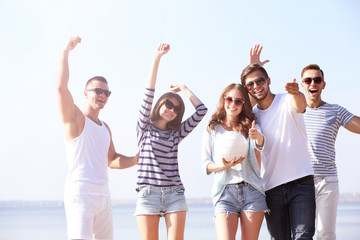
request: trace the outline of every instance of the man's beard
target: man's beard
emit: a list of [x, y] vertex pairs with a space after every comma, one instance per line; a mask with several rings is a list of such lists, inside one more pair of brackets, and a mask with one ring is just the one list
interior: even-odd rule
[[269, 90], [267, 90], [264, 96], [260, 98], [256, 97], [256, 95], [249, 94], [257, 101], [261, 101], [264, 100], [267, 96], [269, 92]]

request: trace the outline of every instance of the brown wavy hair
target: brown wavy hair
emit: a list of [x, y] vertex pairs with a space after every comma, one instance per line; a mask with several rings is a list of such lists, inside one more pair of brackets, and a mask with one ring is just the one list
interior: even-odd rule
[[167, 92], [160, 97], [153, 108], [150, 115], [150, 119], [153, 123], [161, 118], [160, 113], [160, 109], [167, 99], [171, 98], [175, 98], [180, 104], [180, 108], [181, 108], [179, 115], [178, 113], [175, 119], [167, 123], [166, 128], [167, 130], [171, 130], [175, 131], [179, 130], [185, 110], [185, 105], [182, 99], [178, 94], [171, 92]]
[[247, 91], [244, 86], [240, 84], [232, 83], [224, 89], [220, 97], [219, 101], [218, 106], [215, 112], [212, 116], [210, 121], [208, 125], [208, 130], [210, 129], [214, 130], [216, 126], [222, 124], [226, 118], [225, 103], [225, 99], [224, 99], [231, 90], [235, 89], [239, 91], [245, 101], [241, 112], [238, 116], [238, 124], [236, 128], [238, 132], [239, 132], [247, 138], [248, 138], [248, 132], [252, 125], [252, 121], [257, 119], [252, 111], [252, 107], [250, 101]]

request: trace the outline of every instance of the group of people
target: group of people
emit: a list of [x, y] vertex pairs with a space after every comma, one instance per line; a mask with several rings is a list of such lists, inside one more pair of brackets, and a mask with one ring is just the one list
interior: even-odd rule
[[[217, 108], [204, 131], [201, 149], [201, 169], [207, 174], [214, 173], [214, 182], [211, 192], [214, 208], [214, 220], [218, 239], [234, 239], [240, 222], [242, 239], [258, 239], [264, 216], [272, 239], [312, 239], [316, 230], [318, 239], [335, 239], [336, 214], [339, 195], [334, 146], [338, 129], [343, 126], [350, 131], [360, 134], [360, 118], [338, 105], [324, 102], [320, 96], [325, 87], [324, 74], [316, 63], [303, 68], [301, 86], [305, 93], [301, 93], [299, 86], [295, 79], [285, 85], [286, 93], [275, 94], [270, 91], [271, 80], [263, 66], [269, 61], [259, 61], [262, 47], [256, 45], [250, 52], [249, 65], [242, 71], [240, 83], [232, 83], [222, 91]], [[141, 239], [157, 239], [160, 217], [165, 217], [168, 239], [184, 239], [185, 224], [187, 208], [183, 185], [178, 170], [178, 145], [199, 123], [207, 112], [207, 107], [186, 85], [170, 85], [170, 91], [164, 94], [153, 104], [157, 74], [161, 57], [170, 51], [169, 44], [159, 44], [155, 51], [136, 127], [139, 153], [131, 157], [116, 153], [109, 126], [99, 118], [100, 110], [104, 108], [111, 93], [106, 79], [101, 76], [95, 76], [86, 82], [84, 94], [86, 101], [82, 111], [77, 107], [68, 88], [69, 76], [68, 54], [82, 41], [79, 37], [71, 37], [62, 53], [57, 76], [57, 92], [60, 111], [65, 131], [67, 158], [69, 168], [65, 188], [64, 201], [69, 239], [113, 239], [113, 228], [110, 193], [108, 186], [107, 168], [122, 169], [138, 165], [137, 190], [138, 194], [135, 212]], [[190, 117], [182, 122], [185, 106], [179, 92], [183, 93], [196, 109]]]

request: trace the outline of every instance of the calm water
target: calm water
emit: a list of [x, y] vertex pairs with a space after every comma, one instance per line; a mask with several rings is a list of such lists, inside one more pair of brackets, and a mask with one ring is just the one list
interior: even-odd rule
[[[51, 207], [41, 208], [28, 207], [24, 208], [0, 208], [0, 240], [35, 240], [42, 239], [61, 240], [66, 239], [66, 229], [65, 214], [62, 207]], [[204, 205], [190, 204], [186, 222], [185, 239], [204, 240], [216, 239], [216, 235], [212, 216], [213, 212], [212, 205], [208, 204]], [[339, 240], [356, 240], [360, 239], [360, 203], [340, 203], [338, 211], [337, 231]], [[136, 219], [133, 214], [136, 205], [121, 205], [113, 208], [114, 222], [114, 239], [141, 239], [137, 227]], [[266, 228], [265, 219], [260, 234], [259, 240], [270, 239]], [[160, 224], [160, 239], [166, 239], [165, 225], [163, 217]], [[240, 235], [238, 232], [238, 240]]]

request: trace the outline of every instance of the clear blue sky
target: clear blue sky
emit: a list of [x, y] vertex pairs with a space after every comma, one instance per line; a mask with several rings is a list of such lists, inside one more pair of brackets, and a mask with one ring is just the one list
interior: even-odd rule
[[[209, 112], [203, 121], [180, 145], [179, 156], [180, 172], [188, 198], [209, 197], [213, 177], [204, 175], [200, 170], [201, 137], [207, 123], [217, 104], [220, 92], [230, 83], [239, 81], [240, 72], [247, 64], [250, 47], [258, 43], [264, 46], [262, 57], [271, 61], [265, 66], [272, 80], [271, 90], [276, 93], [283, 92], [285, 83], [296, 77], [299, 81], [302, 68], [311, 63], [317, 63], [323, 68], [327, 84], [323, 94], [324, 101], [341, 104], [355, 114], [360, 115], [359, 93], [360, 19], [360, 2], [355, 0], [335, 1], [216, 1], [210, 0], [192, 1], [188, 0], [170, 1], [115, 1], [73, 0], [51, 1], [1, 0], [0, 5], [1, 36], [0, 41], [0, 74], [2, 91], [0, 105], [2, 113], [0, 120], [0, 200], [62, 200], [67, 168], [65, 154], [63, 127], [60, 120], [55, 89], [55, 74], [61, 51], [70, 36], [79, 35], [83, 41], [70, 55], [70, 89], [77, 104], [81, 109], [84, 103], [83, 92], [85, 82], [94, 75], [104, 75], [108, 80], [112, 95], [100, 117], [110, 125], [117, 152], [131, 156], [137, 152], [135, 125], [154, 50], [158, 43], [167, 41], [171, 46], [171, 52], [163, 57], [159, 71], [156, 97], [168, 90], [170, 84], [184, 83], [197, 94], [209, 108]], [[337, 139], [337, 158], [341, 192], [360, 192], [360, 158], [358, 152], [360, 137], [342, 128]], [[109, 170], [111, 192], [113, 199], [124, 199], [135, 198], [136, 167], [125, 170]], [[187, 106], [186, 117], [192, 113], [193, 109], [186, 99]]]

